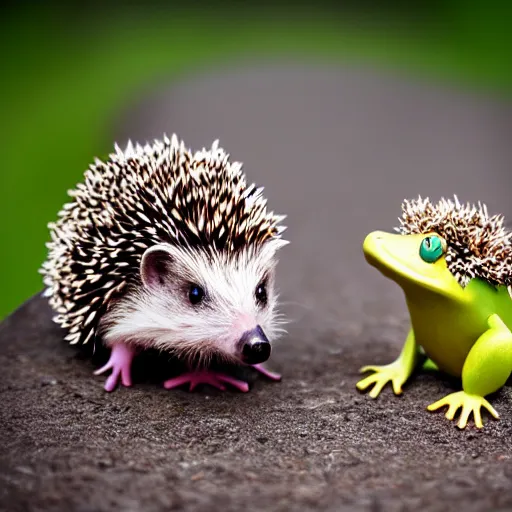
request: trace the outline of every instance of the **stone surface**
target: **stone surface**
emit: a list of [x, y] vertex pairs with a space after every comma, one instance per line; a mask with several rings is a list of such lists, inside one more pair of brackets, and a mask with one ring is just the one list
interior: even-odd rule
[[91, 374], [106, 356], [98, 353], [94, 359], [62, 342], [45, 300], [38, 295], [0, 325], [0, 426], [0, 510], [60, 511], [269, 510], [372, 510], [508, 510], [512, 505], [512, 394], [508, 386], [491, 398], [502, 420], [486, 420], [483, 432], [471, 427], [461, 432], [441, 414], [428, 413], [425, 406], [458, 387], [458, 383], [434, 374], [418, 374], [397, 398], [387, 388], [376, 402], [354, 390], [361, 364], [388, 362], [396, 356], [407, 330], [407, 314], [400, 290], [364, 262], [360, 244], [368, 231], [394, 227], [403, 197], [457, 195], [463, 200], [481, 200], [511, 218], [510, 185], [512, 150], [510, 146], [511, 106], [491, 99], [355, 69], [335, 69], [255, 64], [252, 69], [229, 69], [191, 77], [181, 83], [144, 92], [145, 99], [127, 110], [113, 127], [114, 138], [141, 140], [177, 131], [192, 148], [209, 144], [217, 137], [234, 158], [243, 160], [249, 178], [265, 186], [271, 207], [288, 215], [290, 245], [283, 250], [278, 274], [285, 312], [290, 319], [289, 334], [275, 346], [271, 366], [285, 375], [282, 383], [271, 383], [250, 372], [251, 393], [243, 394], [203, 388], [195, 393], [163, 390], [158, 381], [169, 373], [167, 361], [149, 355], [138, 363], [134, 387], [107, 394], [102, 389], [103, 379]]

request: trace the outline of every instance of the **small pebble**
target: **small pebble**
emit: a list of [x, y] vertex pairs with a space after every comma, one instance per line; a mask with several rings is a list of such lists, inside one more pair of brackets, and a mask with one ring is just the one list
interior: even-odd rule
[[57, 384], [57, 380], [55, 378], [51, 377], [43, 377], [40, 382], [42, 387], [50, 385], [52, 386]]
[[16, 468], [18, 472], [28, 475], [30, 475], [34, 474], [34, 472], [31, 468], [24, 466], [20, 466]]

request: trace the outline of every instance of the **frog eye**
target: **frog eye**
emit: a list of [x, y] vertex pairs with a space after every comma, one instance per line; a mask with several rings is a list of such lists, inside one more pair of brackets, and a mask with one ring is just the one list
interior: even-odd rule
[[425, 262], [429, 263], [433, 263], [439, 259], [444, 253], [446, 248], [446, 244], [444, 242], [440, 237], [433, 235], [434, 236], [429, 236], [423, 239], [420, 246], [420, 256]]

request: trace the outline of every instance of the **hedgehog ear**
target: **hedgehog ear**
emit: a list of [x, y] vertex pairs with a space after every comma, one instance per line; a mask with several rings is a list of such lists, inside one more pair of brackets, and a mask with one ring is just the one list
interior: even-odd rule
[[158, 244], [146, 250], [142, 257], [140, 267], [140, 273], [143, 285], [149, 288], [160, 288], [164, 286], [166, 277], [171, 273], [175, 259], [170, 246], [166, 244]]

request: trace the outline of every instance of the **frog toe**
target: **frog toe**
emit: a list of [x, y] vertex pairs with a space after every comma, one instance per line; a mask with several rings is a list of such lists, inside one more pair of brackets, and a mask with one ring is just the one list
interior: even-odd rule
[[376, 382], [373, 388], [369, 393], [370, 398], [376, 399], [377, 398], [388, 381], [385, 379], [381, 379]]
[[483, 401], [482, 405], [495, 419], [499, 419], [499, 415], [497, 412], [487, 400], [483, 399]]
[[367, 365], [365, 366], [364, 366], [359, 369], [359, 373], [376, 372], [380, 371], [380, 367], [375, 365]]
[[365, 391], [367, 388], [376, 383], [380, 380], [380, 376], [377, 372], [359, 381], [356, 385], [357, 389], [361, 391]]
[[433, 411], [437, 410], [442, 407], [449, 404], [449, 396], [447, 396], [427, 406], [427, 410], [432, 411]]
[[477, 421], [476, 412], [480, 413], [478, 408], [474, 409], [470, 406], [464, 405], [457, 425], [460, 429], [464, 429], [467, 426], [469, 417], [470, 417], [471, 413], [474, 413], [475, 424], [477, 428], [481, 428], [478, 423], [482, 423], [481, 416], [479, 422]]

